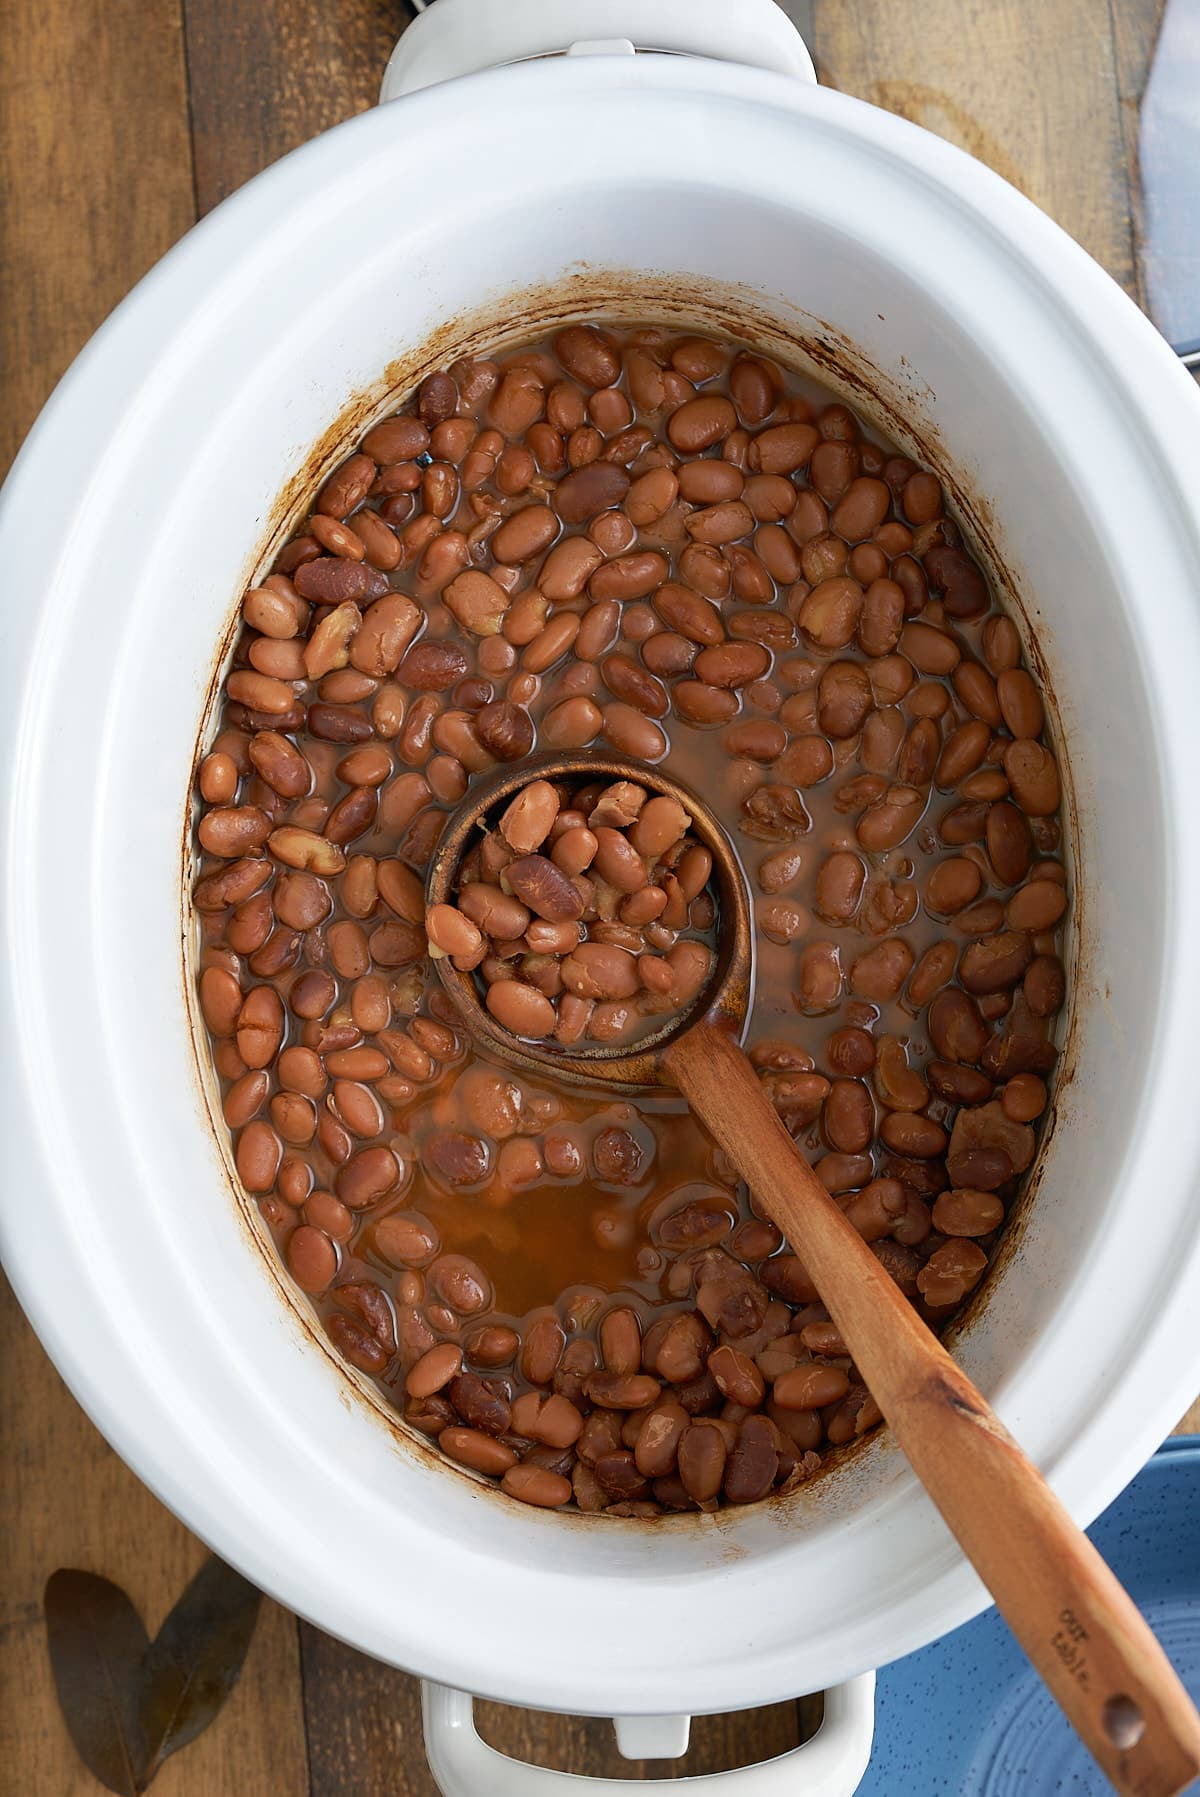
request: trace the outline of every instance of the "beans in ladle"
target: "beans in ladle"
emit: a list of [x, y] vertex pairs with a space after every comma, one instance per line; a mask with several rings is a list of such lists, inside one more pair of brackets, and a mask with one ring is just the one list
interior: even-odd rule
[[[458, 872], [454, 894], [465, 894], [483, 929], [453, 903], [434, 906], [424, 918], [432, 956], [449, 955], [459, 970], [476, 973], [487, 1010], [503, 1027], [523, 1039], [631, 1041], [660, 1025], [698, 996], [714, 965], [718, 918], [715, 900], [688, 872], [711, 867], [711, 855], [689, 835], [691, 819], [678, 801], [627, 781], [569, 788], [535, 779], [507, 803], [483, 847], [470, 850]], [[514, 896], [523, 902], [530, 922], [516, 937], [502, 899]], [[562, 819], [553, 860], [539, 852]], [[670, 909], [674, 925], [667, 955], [661, 922]], [[505, 851], [534, 850], [504, 862]], [[571, 997], [589, 1006], [585, 1018]]]

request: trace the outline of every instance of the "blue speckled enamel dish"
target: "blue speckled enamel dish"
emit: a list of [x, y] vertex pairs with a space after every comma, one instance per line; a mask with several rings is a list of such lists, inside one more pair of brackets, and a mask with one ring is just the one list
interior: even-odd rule
[[[994, 1608], [926, 1648], [881, 1670], [877, 1686], [875, 1748], [857, 1797], [1106, 1797], [1113, 1789], [1070, 1728]], [[1171, 1438], [1088, 1532], [1151, 1624], [1196, 1699], [1200, 1699], [1200, 1435]]]

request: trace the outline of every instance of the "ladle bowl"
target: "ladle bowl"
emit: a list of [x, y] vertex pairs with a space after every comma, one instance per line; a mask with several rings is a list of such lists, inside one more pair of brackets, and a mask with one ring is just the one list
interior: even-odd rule
[[482, 1004], [474, 974], [458, 970], [449, 957], [440, 957], [435, 964], [444, 987], [476, 1043], [523, 1071], [554, 1076], [568, 1084], [612, 1084], [629, 1091], [678, 1081], [668, 1066], [667, 1051], [686, 1031], [702, 1020], [720, 1026], [740, 1040], [753, 994], [755, 954], [752, 904], [746, 877], [731, 838], [695, 792], [659, 768], [602, 750], [535, 754], [475, 781], [454, 813], [431, 858], [426, 881], [426, 905], [453, 903], [459, 869], [479, 830], [494, 822], [508, 801], [532, 781], [630, 781], [655, 794], [674, 798], [692, 818], [691, 830], [713, 857], [711, 883], [717, 908], [718, 945], [716, 961], [708, 980], [692, 1001], [629, 1043], [590, 1043], [568, 1049], [553, 1041], [534, 1043], [516, 1037], [494, 1020]]

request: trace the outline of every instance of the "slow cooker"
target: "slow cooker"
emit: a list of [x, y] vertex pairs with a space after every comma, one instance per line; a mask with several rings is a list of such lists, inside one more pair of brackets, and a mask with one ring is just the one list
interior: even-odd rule
[[745, 339], [813, 373], [943, 477], [1052, 694], [1069, 773], [1077, 915], [1074, 1007], [1046, 1149], [989, 1291], [958, 1335], [955, 1351], [1083, 1524], [1128, 1481], [1200, 1387], [1195, 1311], [1200, 1110], [1193, 1086], [1200, 836], [1192, 820], [1200, 757], [1200, 399], [1164, 341], [1098, 266], [1030, 203], [979, 163], [907, 122], [814, 84], [808, 53], [770, 0], [442, 0], [407, 32], [388, 70], [382, 105], [290, 155], [216, 209], [143, 280], [79, 356], [33, 428], [0, 501], [0, 559], [6, 575], [3, 735], [4, 1004], [11, 1034], [3, 1096], [8, 1166], [0, 1212], [4, 1258], [22, 1302], [70, 1388], [137, 1473], [197, 1534], [282, 1602], [363, 1650], [425, 1676], [432, 1762], [446, 1790], [551, 1791], [560, 1778], [500, 1760], [473, 1735], [469, 1696], [616, 1717], [629, 1754], [681, 1752], [688, 1715], [827, 1691], [823, 1730], [788, 1760], [724, 1776], [727, 1791], [852, 1791], [870, 1747], [870, 1672], [979, 1611], [987, 1596], [886, 1435], [786, 1501], [657, 1525], [528, 1511], [443, 1466], [334, 1357], [262, 1243], [218, 1136], [192, 1008], [189, 788], [241, 594], [354, 436], [449, 358], [585, 317], [688, 323]]

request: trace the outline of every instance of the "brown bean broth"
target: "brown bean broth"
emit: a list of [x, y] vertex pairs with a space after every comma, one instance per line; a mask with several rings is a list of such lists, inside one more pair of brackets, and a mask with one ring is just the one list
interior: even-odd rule
[[[403, 1159], [407, 1181], [377, 1204], [353, 1212], [353, 1237], [340, 1247], [334, 1285], [311, 1296], [325, 1323], [348, 1315], [331, 1294], [347, 1284], [367, 1280], [393, 1295], [402, 1273], [374, 1247], [374, 1228], [386, 1214], [415, 1212], [432, 1222], [444, 1252], [466, 1255], [485, 1271], [494, 1294], [487, 1308], [455, 1324], [446, 1316], [429, 1339], [461, 1341], [482, 1322], [510, 1323], [520, 1334], [532, 1312], [551, 1306], [566, 1324], [568, 1337], [591, 1333], [614, 1293], [640, 1311], [644, 1322], [695, 1307], [685, 1250], [662, 1245], [662, 1220], [693, 1200], [715, 1201], [737, 1219], [755, 1215], [719, 1152], [671, 1094], [652, 1093], [624, 1103], [607, 1094], [562, 1090], [499, 1070], [511, 1109], [509, 1140], [541, 1141], [547, 1128], [573, 1127], [585, 1154], [579, 1176], [557, 1177], [547, 1170], [530, 1186], [507, 1185], [497, 1170], [503, 1144], [491, 1143], [487, 1176], [456, 1189], [429, 1162], [430, 1140], [449, 1131], [484, 1134], [464, 1099], [463, 1072], [487, 1061], [458, 1040], [454, 1051], [404, 1102], [384, 1102], [385, 1130], [369, 1143], [351, 1136], [352, 1152], [390, 1142]], [[807, 1015], [797, 994], [801, 954], [813, 940], [836, 944], [844, 975], [867, 950], [897, 933], [909, 944], [916, 965], [927, 948], [949, 940], [957, 953], [975, 940], [954, 922], [929, 914], [923, 898], [934, 865], [959, 858], [976, 861], [982, 880], [976, 901], [1009, 899], [980, 842], [947, 846], [938, 832], [946, 813], [964, 801], [955, 784], [943, 791], [927, 777], [919, 783], [923, 816], [896, 846], [868, 854], [855, 836], [863, 806], [850, 803], [845, 787], [862, 772], [860, 732], [832, 742], [835, 766], [827, 778], [802, 790], [812, 827], [796, 838], [802, 864], [783, 890], [765, 894], [758, 883], [758, 866], [787, 841], [746, 835], [744, 802], [751, 793], [780, 779], [771, 766], [735, 757], [724, 746], [727, 723], [701, 726], [685, 721], [673, 707], [656, 721], [669, 739], [669, 771], [704, 795], [737, 846], [754, 896], [759, 927], [757, 977], [746, 1042], [766, 1079], [784, 1088], [790, 1075], [811, 1070], [834, 1079], [826, 1049], [832, 1032], [852, 1025], [905, 1043], [908, 1067], [921, 1074], [938, 1054], [929, 1041], [926, 1003], [913, 1003], [906, 979], [895, 996], [875, 999], [856, 994], [845, 977], [837, 1004]], [[716, 602], [724, 623], [738, 613], [740, 631], [753, 632], [759, 619], [793, 640], [773, 653], [765, 681], [733, 691], [738, 722], [792, 718], [787, 737], [822, 733], [816, 721], [803, 721], [805, 687], [834, 662], [879, 667], [852, 636], [845, 645], [816, 642], [795, 622], [810, 587], [801, 574], [795, 581], [776, 580], [768, 605], [733, 596]], [[336, 907], [325, 921], [301, 933], [293, 959], [277, 971], [257, 973], [252, 963], [261, 950], [234, 956], [225, 942], [231, 910], [200, 909], [202, 967], [227, 967], [245, 990], [260, 982], [274, 986], [284, 999], [298, 978], [315, 967], [329, 969], [328, 926], [344, 917], [337, 875], [325, 881]], [[273, 829], [301, 813], [306, 828], [320, 832], [324, 819], [321, 794], [334, 802], [348, 791], [335, 771], [354, 743], [319, 741], [308, 729], [284, 727], [314, 769], [311, 796], [296, 803], [279, 799], [253, 771], [242, 776], [233, 804], [266, 808]], [[816, 420], [822, 443], [848, 438], [866, 451], [873, 473], [896, 468], [898, 452], [865, 429], [817, 385], [785, 372], [782, 401]], [[871, 1143], [873, 1178], [900, 1178], [909, 1202], [929, 1201], [955, 1183], [946, 1172], [944, 1152], [921, 1158], [893, 1152], [878, 1136], [886, 1111], [868, 1074], [875, 1109]], [[424, 616], [415, 641], [445, 640], [463, 648], [474, 681], [480, 637], [460, 628], [451, 612], [414, 570], [421, 554], [407, 554], [386, 580], [390, 590], [414, 594]], [[814, 913], [817, 876], [828, 855], [852, 851], [869, 871], [862, 899], [849, 922], [825, 921]], [[448, 1018], [428, 962], [370, 968], [392, 986], [391, 1030], [403, 1030], [415, 1012]], [[480, 500], [510, 517], [530, 502], [554, 504], [554, 484], [565, 468], [515, 495], [500, 494], [492, 477], [459, 498], [441, 528], [468, 532], [480, 526]], [[911, 730], [913, 694], [921, 687], [921, 716], [934, 716], [939, 755], [951, 730], [973, 717], [949, 677], [917, 673], [900, 703], [906, 733]], [[386, 857], [399, 851], [387, 795], [395, 780], [428, 765], [428, 754], [402, 760], [394, 734], [384, 741], [395, 761], [375, 823], [345, 845], [346, 855]], [[920, 623], [950, 628], [965, 661], [989, 668], [984, 629], [998, 616], [994, 595], [977, 617], [950, 616], [936, 589], [919, 611]], [[704, 508], [674, 506], [639, 532], [629, 552], [658, 549], [670, 560], [669, 580], [680, 581], [679, 558], [687, 544], [684, 519]], [[591, 1166], [590, 1145], [603, 1130], [628, 1131], [641, 1156], [624, 1181], [605, 1180]], [[1024, 1051], [999, 1060], [999, 1072], [1050, 1071], [1049, 1023], [1024, 1019]], [[308, 1162], [317, 1190], [337, 1192], [340, 1167], [316, 1135], [309, 1144], [282, 1141], [282, 1154]], [[256, 1196], [281, 1254], [302, 1216], [273, 1183]], [[275, 727], [270, 717], [226, 701], [221, 742], [243, 758], [247, 735]], [[915, 914], [891, 933], [866, 921], [870, 899], [891, 897], [893, 884], [918, 896]], [[910, 528], [918, 562], [941, 544], [953, 549], [963, 542], [959, 528], [938, 506], [936, 516]], [[641, 665], [637, 634], [655, 616], [651, 594], [621, 603], [622, 617], [635, 625], [611, 647]], [[1057, 814], [1028, 818], [1032, 865], [1058, 858], [1062, 829]], [[605, 330], [625, 355], [639, 344], [663, 359], [685, 339], [669, 331]], [[535, 723], [561, 696], [563, 671], [579, 667], [568, 652], [544, 674], [528, 708]], [[816, 1162], [832, 1150], [820, 1116], [798, 1122], [794, 1103], [790, 1123], [803, 1150]], [[970, 778], [991, 772], [1000, 798], [1007, 731], [997, 724]], [[389, 1355], [380, 1385], [402, 1407], [404, 1374], [417, 1354]], [[524, 357], [543, 370], [556, 355], [549, 339], [498, 357], [504, 369]], [[1012, 983], [983, 998], [989, 1034], [1005, 1029], [1004, 1000], [1011, 1004]], [[934, 1091], [922, 1114], [950, 1132], [960, 1106]], [[239, 1066], [229, 1039], [211, 1036], [227, 1096]], [[457, 696], [462, 683], [439, 695], [440, 708], [477, 712], [478, 690]], [[1063, 925], [1030, 936], [1031, 953], [1059, 955]], [[512, 598], [532, 590], [544, 553], [520, 564]], [[518, 645], [511, 673], [488, 676], [496, 701], [520, 674], [526, 650]], [[280, 1089], [276, 1055], [270, 1058], [268, 1096], [254, 1114], [265, 1123]], [[664, 442], [669, 407], [633, 418]], [[308, 1027], [286, 1007], [283, 1047], [301, 1042]], [[234, 669], [248, 669], [251, 646], [264, 640], [247, 628], [234, 656]], [[347, 1015], [353, 979], [338, 977], [332, 1017]], [[948, 1238], [931, 1232], [910, 1251], [923, 1263]], [[506, 1378], [513, 1396], [528, 1387], [514, 1368], [483, 1369], [488, 1376]], [[940, 1327], [956, 1305], [928, 1305], [918, 1296], [918, 1308]], [[730, 393], [729, 369], [697, 390], [704, 396]], [[381, 900], [361, 926], [368, 934], [393, 916]], [[905, 520], [897, 481], [883, 526]], [[315, 679], [291, 683], [302, 704], [318, 698]], [[587, 596], [550, 607], [549, 617], [587, 609]], [[459, 406], [487, 430], [488, 394], [474, 406]], [[202, 879], [230, 865], [230, 854], [205, 857]], [[607, 703], [600, 656], [591, 695], [600, 708]], [[419, 495], [405, 521], [393, 507], [400, 541], [419, 510]], [[370, 721], [373, 693], [346, 708]], [[1011, 1177], [998, 1184], [1008, 1208], [1021, 1182]], [[486, 547], [465, 566], [496, 571]], [[777, 406], [751, 434], [788, 420]], [[729, 432], [699, 454], [720, 461]], [[285, 551], [279, 562], [301, 579], [296, 550]], [[655, 464], [653, 449], [632, 464], [634, 477]], [[317, 602], [307, 624], [309, 633], [330, 610]], [[808, 483], [803, 469], [784, 476], [803, 494]], [[1001, 1233], [998, 1229], [978, 1243], [990, 1258]], [[693, 674], [662, 676], [669, 692]], [[587, 519], [567, 525], [564, 535], [584, 534]], [[882, 778], [894, 784], [901, 748]], [[787, 1119], [790, 1099], [784, 1089], [776, 1100]], [[371, 510], [388, 503], [377, 494], [365, 502]], [[1007, 927], [993, 920], [985, 942]], [[248, 849], [251, 858], [269, 851], [259, 842]], [[1002, 1096], [1003, 1078], [996, 1077], [992, 1097]], [[889, 576], [902, 549], [887, 556]], [[725, 357], [750, 354], [726, 345]], [[806, 545], [790, 536], [798, 556]], [[408, 694], [409, 709], [423, 695]], [[423, 874], [420, 853], [411, 862]]]

